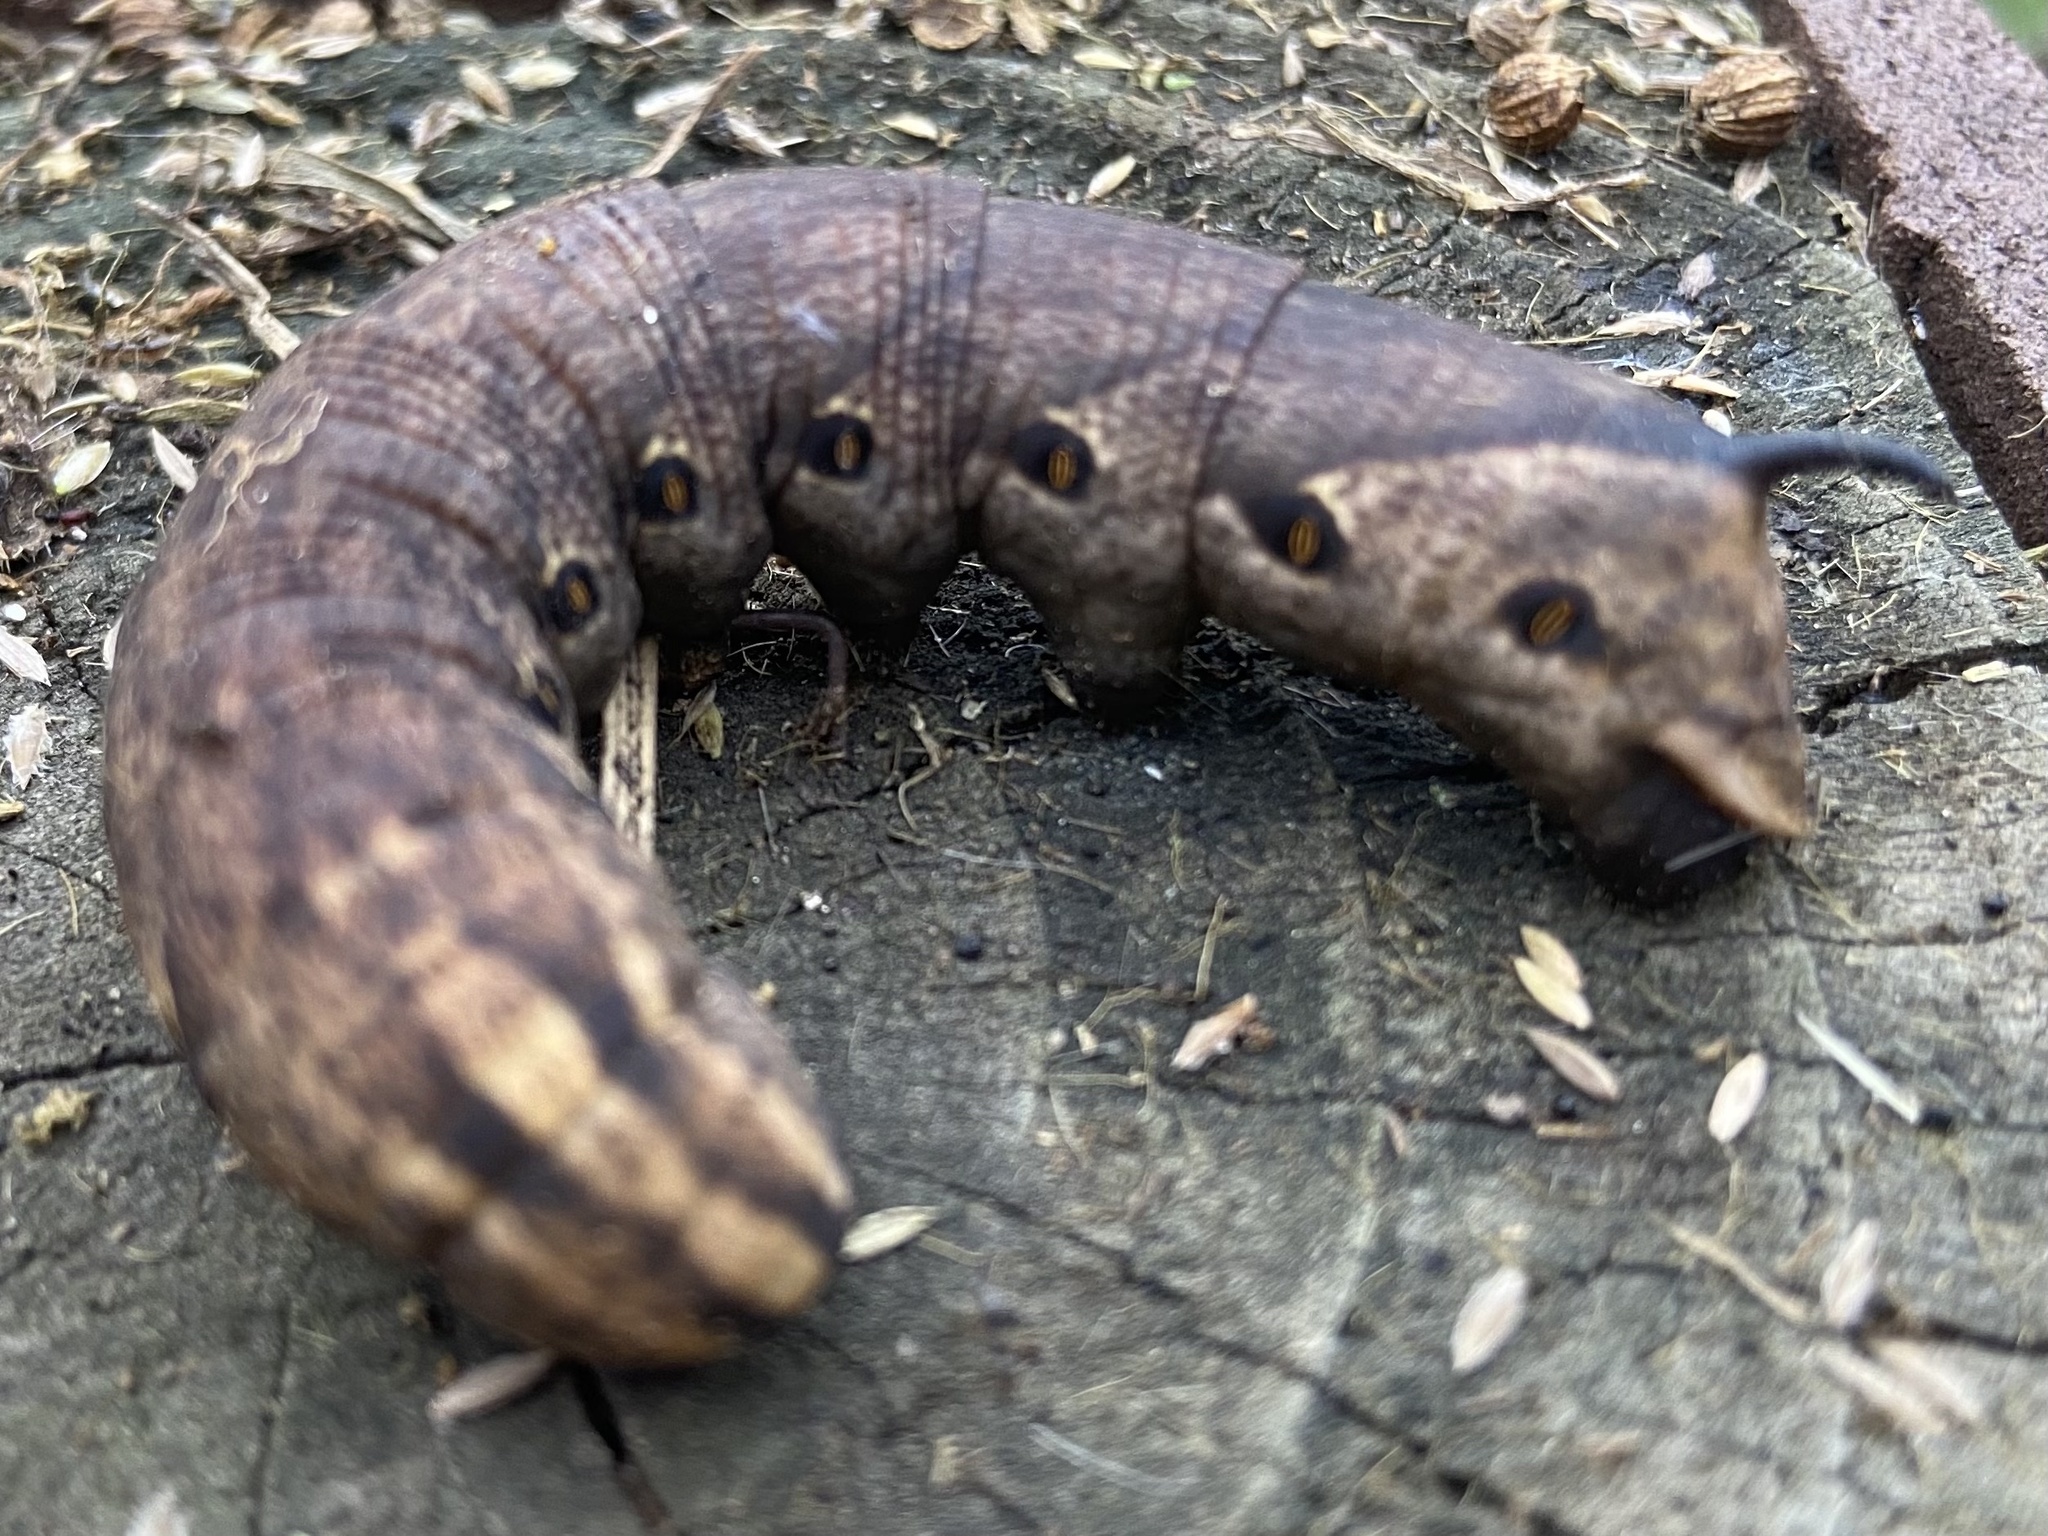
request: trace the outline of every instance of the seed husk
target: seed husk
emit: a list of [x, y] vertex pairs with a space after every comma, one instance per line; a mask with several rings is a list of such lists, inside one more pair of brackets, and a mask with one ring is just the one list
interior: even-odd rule
[[1599, 1102], [1616, 1103], [1622, 1097], [1622, 1086], [1616, 1073], [1591, 1050], [1568, 1037], [1549, 1030], [1527, 1028], [1524, 1032], [1530, 1042], [1552, 1068], [1572, 1086]]
[[1484, 92], [1486, 112], [1496, 138], [1509, 148], [1528, 155], [1545, 152], [1561, 144], [1576, 127], [1584, 110], [1584, 86], [1593, 71], [1575, 61], [1556, 53], [1524, 52], [1501, 63]]
[[1763, 1053], [1753, 1051], [1734, 1064], [1725, 1075], [1714, 1097], [1708, 1116], [1708, 1129], [1711, 1136], [1723, 1145], [1731, 1144], [1749, 1124], [1762, 1104], [1768, 1087], [1769, 1074], [1768, 1061]]
[[1555, 28], [1555, 12], [1562, 7], [1549, 0], [1477, 0], [1466, 17], [1466, 36], [1483, 60], [1496, 66], [1521, 53], [1548, 51]]
[[1451, 1341], [1451, 1362], [1453, 1373], [1466, 1374], [1479, 1369], [1491, 1361], [1514, 1335], [1524, 1317], [1529, 1287], [1527, 1274], [1513, 1265], [1500, 1268], [1478, 1283], [1467, 1295], [1453, 1327]]
[[1768, 152], [1784, 142], [1797, 126], [1811, 88], [1803, 68], [1788, 54], [1773, 49], [1736, 54], [1715, 65], [1691, 91], [1689, 101], [1693, 128], [1702, 146], [1712, 153], [1733, 158], [1746, 158]]

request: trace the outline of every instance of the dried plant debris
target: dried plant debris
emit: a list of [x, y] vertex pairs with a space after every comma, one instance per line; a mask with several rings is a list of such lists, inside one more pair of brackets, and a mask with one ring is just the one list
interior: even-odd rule
[[1876, 1339], [1865, 1345], [1878, 1363], [1940, 1413], [1963, 1427], [1981, 1427], [1988, 1416], [1978, 1391], [1945, 1361], [1942, 1352], [1931, 1345], [1908, 1339]]
[[1795, 1014], [1796, 1021], [1827, 1053], [1878, 1100], [1910, 1124], [1919, 1124], [1925, 1108], [1918, 1095], [1900, 1085], [1852, 1044], [1829, 1027], [1800, 1014]]
[[1825, 1372], [1908, 1435], [1940, 1436], [1950, 1428], [1950, 1419], [1938, 1401], [1923, 1392], [1909, 1379], [1839, 1341], [1827, 1341], [1814, 1346], [1814, 1359]]
[[1571, 1038], [1549, 1030], [1530, 1028], [1523, 1031], [1531, 1044], [1558, 1075], [1588, 1097], [1603, 1103], [1618, 1102], [1622, 1096], [1622, 1085], [1615, 1071], [1590, 1049]]
[[862, 1263], [902, 1247], [918, 1238], [937, 1222], [942, 1213], [940, 1208], [928, 1206], [899, 1206], [867, 1213], [851, 1223], [842, 1239], [839, 1253], [840, 1261], [849, 1264]]
[[1191, 1026], [1171, 1059], [1171, 1066], [1182, 1073], [1195, 1073], [1235, 1051], [1260, 1052], [1270, 1049], [1277, 1037], [1260, 1015], [1258, 997], [1248, 993]]
[[1585, 107], [1584, 88], [1594, 71], [1558, 53], [1538, 52], [1515, 55], [1501, 64], [1485, 88], [1486, 119], [1494, 135], [1508, 147], [1524, 154], [1542, 153], [1558, 147], [1578, 125]]
[[1460, 1309], [1451, 1334], [1451, 1369], [1458, 1374], [1468, 1374], [1490, 1363], [1512, 1338], [1524, 1319], [1530, 1284], [1525, 1270], [1511, 1265], [1496, 1270], [1472, 1288]]
[[0, 629], [0, 663], [16, 676], [40, 685], [49, 685], [50, 679], [47, 664], [41, 655], [31, 643], [8, 630]]
[[1806, 1301], [1768, 1279], [1750, 1262], [1718, 1239], [1667, 1221], [1663, 1224], [1674, 1241], [1690, 1252], [1719, 1268], [1785, 1321], [1802, 1326], [1810, 1321], [1813, 1311]]
[[0, 736], [0, 754], [4, 756], [9, 775], [16, 790], [25, 789], [42, 767], [49, 740], [49, 719], [47, 711], [42, 704], [30, 704], [11, 714]]
[[1125, 154], [1107, 163], [1095, 172], [1084, 191], [1083, 201], [1092, 203], [1105, 198], [1122, 186], [1129, 178], [1138, 163], [1133, 155]]
[[1475, 0], [1466, 18], [1465, 34], [1482, 60], [1495, 66], [1518, 54], [1548, 51], [1553, 44], [1557, 13], [1565, 8], [1567, 0]]
[[1692, 128], [1703, 147], [1713, 153], [1739, 159], [1765, 154], [1784, 142], [1797, 127], [1811, 89], [1804, 69], [1788, 54], [1778, 50], [1753, 50], [1726, 58], [1709, 70], [1688, 96]]
[[541, 1384], [553, 1370], [559, 1358], [550, 1350], [536, 1350], [503, 1354], [461, 1372], [432, 1395], [426, 1409], [429, 1419], [439, 1426], [495, 1412], [525, 1397]]
[[14, 1141], [25, 1147], [36, 1148], [47, 1146], [60, 1134], [80, 1132], [88, 1123], [95, 1093], [66, 1085], [51, 1087], [31, 1111], [15, 1116], [12, 1125]]
[[1823, 1272], [1820, 1289], [1822, 1316], [1828, 1326], [1848, 1333], [1860, 1328], [1880, 1287], [1879, 1251], [1882, 1231], [1877, 1221], [1867, 1218], [1855, 1227]]
[[1715, 1141], [1728, 1146], [1747, 1128], [1764, 1102], [1769, 1082], [1768, 1060], [1762, 1052], [1752, 1052], [1739, 1060], [1728, 1070], [1717, 1090], [1708, 1113], [1708, 1131]]
[[1584, 976], [1574, 956], [1560, 940], [1540, 927], [1525, 924], [1520, 931], [1526, 953], [1513, 959], [1514, 970], [1531, 999], [1554, 1017], [1580, 1031], [1591, 1028], [1594, 1016], [1583, 992]]

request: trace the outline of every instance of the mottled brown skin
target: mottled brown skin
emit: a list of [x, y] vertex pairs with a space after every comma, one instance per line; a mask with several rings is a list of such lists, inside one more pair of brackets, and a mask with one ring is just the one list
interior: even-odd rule
[[107, 815], [128, 924], [154, 999], [206, 1094], [261, 1169], [308, 1209], [390, 1253], [429, 1261], [476, 1314], [526, 1339], [600, 1362], [676, 1364], [728, 1348], [736, 1319], [791, 1314], [825, 1285], [852, 1194], [806, 1080], [746, 990], [699, 960], [662, 878], [600, 815], [574, 745], [643, 625], [690, 636], [721, 631], [771, 547], [795, 558], [843, 619], [886, 628], [911, 621], [964, 550], [977, 548], [1037, 602], [1072, 673], [1100, 699], [1143, 701], [1170, 680], [1191, 624], [1213, 613], [1340, 677], [1401, 687], [1575, 823], [1597, 869], [1621, 889], [1660, 898], [1727, 874], [1746, 834], [1801, 835], [1809, 825], [1780, 594], [1761, 524], [1768, 479], [1791, 469], [1858, 462], [1938, 481], [1904, 449], [1838, 437], [1725, 441], [1641, 390], [1338, 290], [1302, 282], [1292, 265], [1135, 221], [985, 198], [973, 184], [922, 176], [803, 171], [694, 186], [620, 185], [511, 220], [316, 338], [275, 372], [183, 506], [124, 622], [107, 717]]

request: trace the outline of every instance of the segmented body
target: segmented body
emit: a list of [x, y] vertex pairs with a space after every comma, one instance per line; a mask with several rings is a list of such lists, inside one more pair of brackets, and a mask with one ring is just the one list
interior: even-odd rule
[[[617, 838], [592, 801], [575, 740], [643, 625], [686, 636], [718, 633], [772, 547], [797, 560], [838, 615], [861, 626], [904, 625], [968, 548], [1026, 587], [1074, 675], [1101, 699], [1156, 693], [1197, 617], [1219, 614], [1338, 674], [1402, 685], [1569, 813], [1647, 780], [1627, 751], [1529, 726], [1500, 700], [1579, 688], [1590, 721], [1624, 688], [1638, 712], [1713, 706], [1743, 730], [1789, 720], [1781, 607], [1754, 515], [1761, 493], [1716, 458], [1718, 438], [1638, 390], [1301, 279], [1291, 264], [1155, 226], [986, 197], [946, 178], [822, 172], [610, 189], [512, 219], [313, 340], [279, 369], [214, 456], [125, 619], [107, 719], [108, 818], [127, 918], [152, 994], [201, 1086], [260, 1168], [310, 1210], [387, 1251], [436, 1264], [462, 1302], [513, 1333], [593, 1359], [645, 1363], [698, 1359], [726, 1347], [729, 1318], [795, 1311], [826, 1282], [851, 1192], [804, 1076], [744, 988], [701, 963], [659, 873]], [[1476, 580], [1486, 625], [1519, 627], [1495, 652], [1462, 631]], [[1704, 651], [1660, 673], [1640, 634]], [[1707, 588], [1734, 618], [1703, 628]], [[1653, 471], [1656, 506], [1624, 506]]]

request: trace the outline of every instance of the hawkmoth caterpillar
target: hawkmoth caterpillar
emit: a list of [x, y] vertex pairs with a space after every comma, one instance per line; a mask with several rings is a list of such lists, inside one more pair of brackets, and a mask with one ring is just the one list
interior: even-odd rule
[[746, 989], [700, 960], [658, 872], [617, 837], [594, 803], [576, 743], [641, 630], [710, 637], [732, 620], [771, 549], [794, 559], [842, 621], [885, 630], [911, 622], [965, 550], [1017, 581], [1038, 607], [1069, 673], [1103, 704], [1137, 706], [1161, 691], [1196, 620], [1215, 616], [1338, 678], [1398, 687], [1569, 819], [1594, 871], [1627, 895], [1662, 900], [1727, 876], [1751, 839], [1809, 830], [1781, 593], [1762, 527], [1766, 489], [1784, 473], [1851, 464], [1941, 485], [1923, 457], [1883, 441], [1820, 433], [1728, 440], [1643, 389], [1305, 278], [1290, 262], [1109, 214], [990, 199], [974, 183], [917, 174], [811, 171], [608, 188], [510, 219], [311, 340], [275, 372], [213, 455], [126, 613], [106, 716], [106, 813], [127, 924], [153, 998], [204, 1092], [262, 1171], [311, 1212], [390, 1253], [429, 1261], [474, 1313], [528, 1340], [599, 1362], [698, 1360], [728, 1347], [732, 1318], [784, 1316], [827, 1281], [851, 1191], [804, 1076]]

